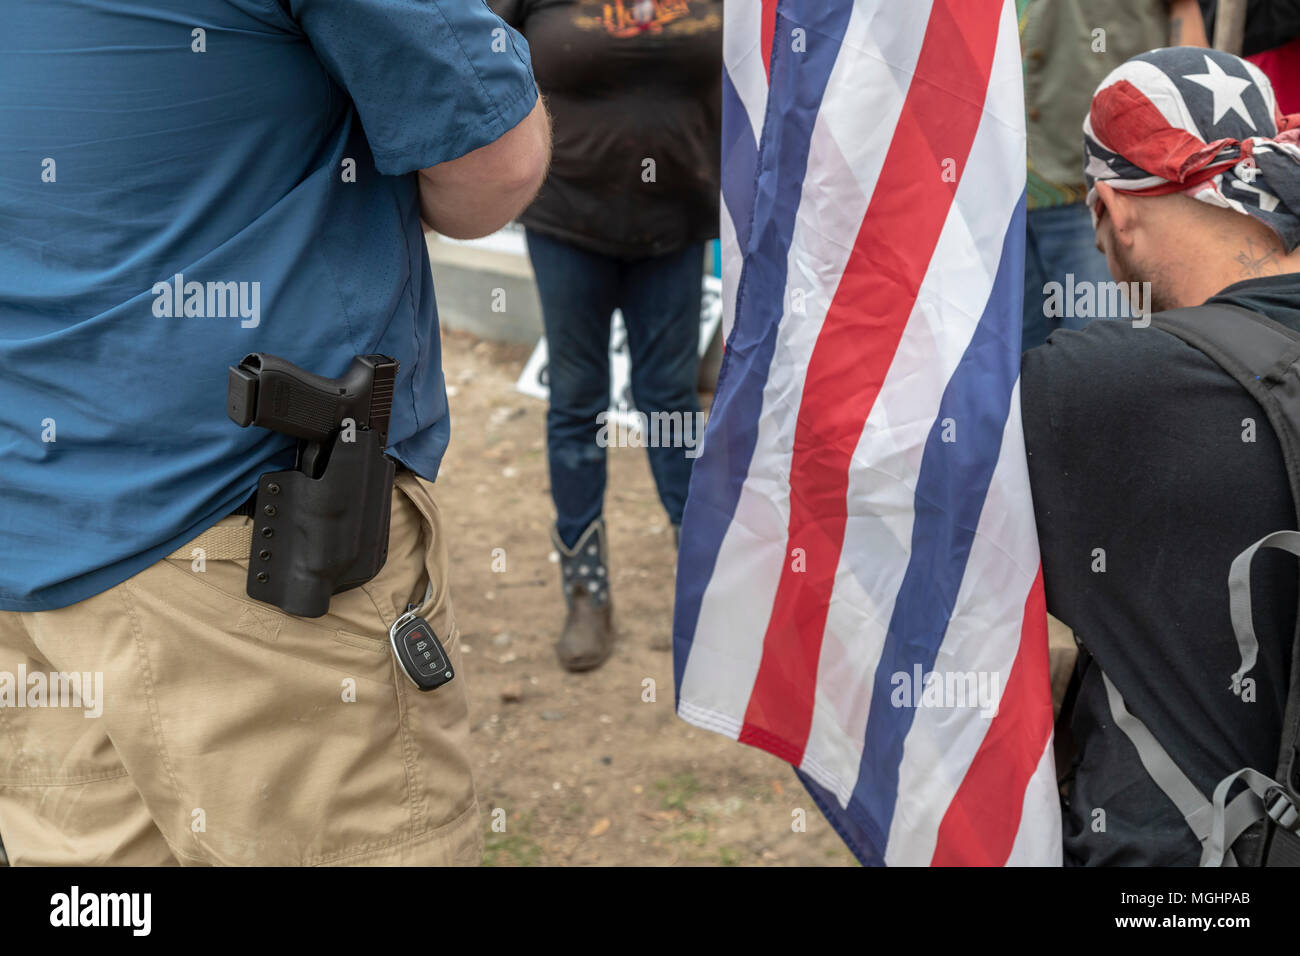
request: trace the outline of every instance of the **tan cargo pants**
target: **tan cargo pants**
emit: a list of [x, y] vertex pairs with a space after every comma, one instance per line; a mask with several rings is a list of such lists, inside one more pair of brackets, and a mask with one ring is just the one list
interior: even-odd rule
[[[389, 556], [382, 572], [366, 585], [334, 596], [329, 615], [316, 619], [295, 618], [245, 596], [250, 518], [232, 517], [123, 584], [70, 607], [37, 613], [0, 612], [0, 680], [25, 668], [30, 703], [32, 673], [89, 674], [80, 706], [0, 706], [0, 832], [13, 864], [268, 865], [375, 864], [477, 864], [483, 841], [467, 751], [469, 729], [465, 683], [447, 585], [448, 558], [438, 510], [424, 481], [400, 472], [393, 498]], [[388, 628], [414, 602], [445, 644], [457, 677], [432, 693], [421, 693], [399, 672], [388, 642]], [[102, 675], [102, 701], [93, 704], [94, 675]]]

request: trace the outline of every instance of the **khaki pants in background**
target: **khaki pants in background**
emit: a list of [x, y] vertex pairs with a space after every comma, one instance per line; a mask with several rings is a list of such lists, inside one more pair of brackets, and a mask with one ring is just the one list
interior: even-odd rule
[[[203, 571], [194, 569], [189, 545], [113, 589], [66, 608], [36, 613], [0, 612], [0, 672], [102, 672], [102, 716], [88, 718], [80, 707], [0, 708], [0, 832], [13, 864], [60, 865], [95, 864], [160, 865], [477, 864], [483, 843], [467, 750], [469, 727], [464, 677], [447, 585], [448, 558], [439, 515], [426, 482], [400, 471], [393, 498], [390, 546], [386, 566], [369, 584], [334, 596], [329, 615], [316, 619], [296, 618], [246, 597], [247, 555], [237, 560], [207, 559]], [[457, 677], [432, 693], [420, 693], [399, 671], [388, 642], [388, 628], [414, 602], [445, 644]], [[231, 516], [218, 529], [250, 527], [253, 519]]]
[[1059, 716], [1078, 657], [1078, 649], [1072, 630], [1060, 620], [1049, 614], [1047, 618], [1048, 628], [1049, 670], [1054, 712], [1054, 719]]

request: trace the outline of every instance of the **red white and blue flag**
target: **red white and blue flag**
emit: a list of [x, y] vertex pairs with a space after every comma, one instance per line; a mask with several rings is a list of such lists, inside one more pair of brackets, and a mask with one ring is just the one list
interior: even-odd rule
[[1015, 3], [988, 0], [727, 0], [723, 136], [723, 275], [729, 326], [724, 363], [701, 457], [695, 463], [679, 555], [674, 635], [678, 714], [687, 721], [772, 752], [792, 764], [820, 807], [859, 859], [868, 864], [1059, 864], [1061, 854], [1043, 592], [1019, 407], [1025, 195], [1024, 105]]

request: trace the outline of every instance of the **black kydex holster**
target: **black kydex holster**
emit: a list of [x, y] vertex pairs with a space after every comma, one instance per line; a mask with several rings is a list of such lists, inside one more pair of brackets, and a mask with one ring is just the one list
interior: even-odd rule
[[281, 358], [259, 352], [245, 357], [229, 374], [228, 413], [238, 425], [262, 427], [299, 438], [296, 469], [261, 475], [257, 488], [247, 588], [249, 596], [301, 617], [318, 617], [327, 613], [332, 595], [367, 582], [377, 574], [386, 561], [395, 464], [385, 453], [397, 361], [382, 355], [357, 356], [341, 378], [330, 379], [308, 373]]

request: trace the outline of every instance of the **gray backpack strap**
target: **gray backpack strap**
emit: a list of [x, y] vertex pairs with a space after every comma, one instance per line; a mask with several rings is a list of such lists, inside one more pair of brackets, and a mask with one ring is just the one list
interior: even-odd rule
[[1132, 743], [1145, 770], [1155, 784], [1177, 808], [1198, 840], [1203, 843], [1211, 834], [1213, 827], [1213, 808], [1211, 803], [1181, 770], [1145, 725], [1128, 710], [1121, 694], [1103, 670], [1102, 677], [1111, 713], [1116, 725]]
[[[1289, 797], [1275, 780], [1249, 768], [1240, 770], [1226, 777], [1216, 786], [1212, 799], [1207, 799], [1182, 771], [1146, 726], [1127, 709], [1122, 696], [1106, 674], [1101, 672], [1113, 720], [1133, 745], [1145, 770], [1156, 785], [1177, 808], [1202, 846], [1200, 867], [1238, 866], [1231, 847], [1244, 832], [1268, 816], [1279, 827], [1293, 834], [1300, 826], [1300, 815]], [[1228, 794], [1238, 779], [1248, 788], [1225, 806]]]
[[[1214, 811], [1210, 838], [1203, 843], [1201, 866], [1215, 867], [1223, 864], [1225, 851], [1243, 832], [1260, 819], [1267, 817], [1284, 830], [1294, 832], [1300, 822], [1300, 814], [1289, 797], [1275, 780], [1252, 769], [1245, 768], [1225, 777], [1216, 787], [1212, 800]], [[1239, 779], [1247, 788], [1225, 808], [1226, 796]]]
[[[1300, 520], [1300, 333], [1250, 310], [1223, 303], [1160, 313], [1151, 324], [1199, 349], [1228, 373], [1262, 406], [1281, 447], [1298, 524]], [[1236, 828], [1251, 811], [1274, 824], [1266, 860], [1300, 858], [1300, 821], [1296, 809], [1300, 802], [1300, 620], [1298, 614], [1276, 780], [1249, 768], [1228, 776], [1215, 788], [1212, 838], [1204, 843], [1203, 864], [1217, 865], [1242, 830]], [[1242, 662], [1233, 678], [1232, 691], [1240, 695], [1242, 679], [1255, 665], [1258, 649], [1251, 612], [1250, 569], [1255, 554], [1262, 548], [1277, 548], [1300, 556], [1300, 532], [1283, 531], [1265, 536], [1235, 558], [1229, 573], [1230, 614]], [[1239, 779], [1248, 788], [1225, 807], [1228, 792]]]
[[1258, 644], [1253, 625], [1252, 600], [1250, 584], [1251, 565], [1257, 552], [1263, 548], [1284, 550], [1300, 558], [1300, 531], [1278, 531], [1267, 535], [1239, 554], [1232, 562], [1228, 576], [1230, 615], [1241, 658], [1241, 666], [1232, 676], [1232, 690], [1235, 695], [1241, 696], [1243, 679], [1255, 665], [1258, 652]]

